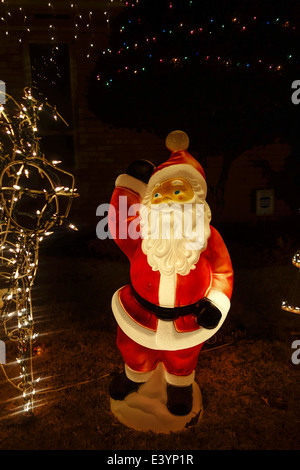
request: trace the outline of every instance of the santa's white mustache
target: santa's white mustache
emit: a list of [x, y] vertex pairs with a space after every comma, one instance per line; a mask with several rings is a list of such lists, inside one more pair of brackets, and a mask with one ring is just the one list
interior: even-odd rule
[[140, 211], [141, 237], [144, 239], [151, 239], [155, 240], [159, 239], [180, 240], [185, 239], [187, 242], [187, 249], [200, 249], [204, 246], [205, 231], [204, 227], [205, 223], [205, 205], [202, 203], [188, 203], [184, 204], [170, 203], [172, 204], [163, 203], [161, 204], [151, 204], [150, 206], [142, 205]]

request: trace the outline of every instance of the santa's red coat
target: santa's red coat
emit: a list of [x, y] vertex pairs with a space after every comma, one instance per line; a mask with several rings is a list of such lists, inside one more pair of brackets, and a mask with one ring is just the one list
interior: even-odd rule
[[[141, 297], [155, 305], [159, 305], [159, 294], [160, 272], [152, 270], [147, 261], [147, 257], [141, 249], [142, 242], [141, 238], [133, 239], [129, 237], [127, 233], [128, 225], [139, 216], [138, 214], [128, 217], [120, 223], [119, 212], [119, 196], [126, 196], [128, 207], [141, 202], [140, 192], [137, 188], [141, 187], [142, 183], [127, 175], [123, 175], [117, 180], [111, 201], [111, 208], [109, 212], [109, 229], [115, 241], [128, 258], [130, 262], [130, 276], [133, 287]], [[217, 298], [226, 299], [225, 305], [230, 304], [233, 284], [233, 271], [229, 253], [222, 238], [216, 229], [211, 226], [211, 234], [208, 240], [207, 247], [201, 254], [195, 268], [186, 275], [177, 274], [177, 279], [175, 295], [175, 306], [183, 306], [192, 304], [204, 297], [210, 298], [210, 293], [218, 293]], [[118, 295], [120, 304], [128, 316], [138, 325], [152, 331], [156, 331], [158, 323], [157, 317], [137, 302], [133, 296], [130, 284], [119, 290]], [[192, 313], [174, 320], [176, 332], [190, 332], [200, 329]], [[227, 311], [230, 308], [226, 306]]]

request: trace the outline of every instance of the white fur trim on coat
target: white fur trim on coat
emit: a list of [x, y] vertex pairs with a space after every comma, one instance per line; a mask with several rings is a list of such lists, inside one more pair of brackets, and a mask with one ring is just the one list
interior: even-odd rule
[[119, 291], [123, 288], [121, 288], [112, 296], [112, 310], [117, 323], [124, 333], [134, 341], [148, 348], [156, 350], [165, 350], [172, 351], [186, 349], [200, 344], [206, 341], [216, 333], [222, 325], [226, 318], [227, 314], [223, 314], [221, 310], [222, 317], [217, 327], [213, 329], [206, 329], [201, 327], [195, 331], [181, 332], [177, 332], [172, 321], [168, 321], [158, 320], [158, 325], [157, 332], [146, 328], [134, 321], [127, 313], [123, 307], [119, 299]]
[[222, 292], [216, 289], [211, 288], [206, 297], [213, 302], [220, 311], [221, 311], [222, 315], [227, 315], [231, 305], [229, 298]]
[[125, 373], [128, 379], [138, 383], [142, 383], [147, 381], [150, 379], [154, 372], [154, 369], [153, 371], [143, 372], [136, 371], [132, 369], [126, 364], [125, 365]]
[[165, 378], [167, 383], [171, 385], [178, 386], [178, 387], [182, 386], [186, 387], [187, 386], [192, 385], [195, 379], [195, 371], [194, 371], [190, 374], [185, 376], [183, 375], [179, 376], [179, 375], [170, 374], [169, 372], [165, 371]]
[[148, 185], [147, 192], [150, 191], [152, 192], [156, 184], [159, 184], [166, 180], [171, 179], [176, 177], [186, 179], [187, 181], [194, 180], [199, 180], [203, 191], [202, 197], [205, 198], [207, 193], [207, 184], [205, 179], [199, 171], [190, 164], [182, 163], [172, 165], [168, 166], [156, 171], [149, 180]]
[[147, 187], [147, 185], [141, 181], [127, 174], [122, 174], [117, 177], [117, 178], [115, 182], [115, 186], [118, 187], [123, 187], [123, 188], [131, 190], [137, 193], [142, 198], [144, 197]]

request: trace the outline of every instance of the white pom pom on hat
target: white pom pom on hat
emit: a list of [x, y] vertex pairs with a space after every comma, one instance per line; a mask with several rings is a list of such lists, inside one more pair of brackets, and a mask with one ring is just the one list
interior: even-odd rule
[[149, 180], [147, 185], [144, 183], [126, 174], [119, 175], [116, 181], [116, 186], [122, 186], [131, 189], [139, 194], [142, 199], [147, 195], [151, 193], [155, 186], [171, 178], [184, 178], [190, 182], [198, 180], [200, 182], [203, 192], [203, 198], [206, 197], [207, 187], [205, 173], [201, 165], [187, 150], [189, 146], [189, 136], [183, 131], [177, 130], [168, 134], [164, 144], [171, 153], [170, 158], [159, 166], [155, 168]]
[[189, 146], [189, 138], [187, 134], [183, 131], [179, 130], [175, 130], [168, 134], [167, 138], [166, 136], [165, 144], [168, 150], [174, 152], [174, 151], [187, 150]]
[[165, 143], [168, 150], [171, 151], [171, 155], [169, 159], [157, 167], [154, 170], [148, 184], [147, 192], [153, 190], [154, 186], [171, 178], [181, 177], [187, 179], [188, 181], [193, 180], [199, 180], [203, 189], [203, 195], [206, 196], [207, 191], [207, 187], [205, 173], [201, 165], [187, 150], [189, 143], [189, 136], [183, 131], [177, 130], [168, 134]]

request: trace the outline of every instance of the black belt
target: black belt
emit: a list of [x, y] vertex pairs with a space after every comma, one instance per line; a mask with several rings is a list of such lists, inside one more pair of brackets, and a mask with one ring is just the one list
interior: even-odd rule
[[139, 295], [136, 291], [132, 285], [131, 286], [133, 295], [139, 304], [140, 304], [145, 308], [150, 311], [158, 318], [164, 320], [174, 320], [181, 316], [184, 316], [192, 313], [196, 314], [198, 305], [198, 302], [185, 306], [180, 306], [172, 308], [170, 307], [163, 307], [152, 303], [146, 300]]

